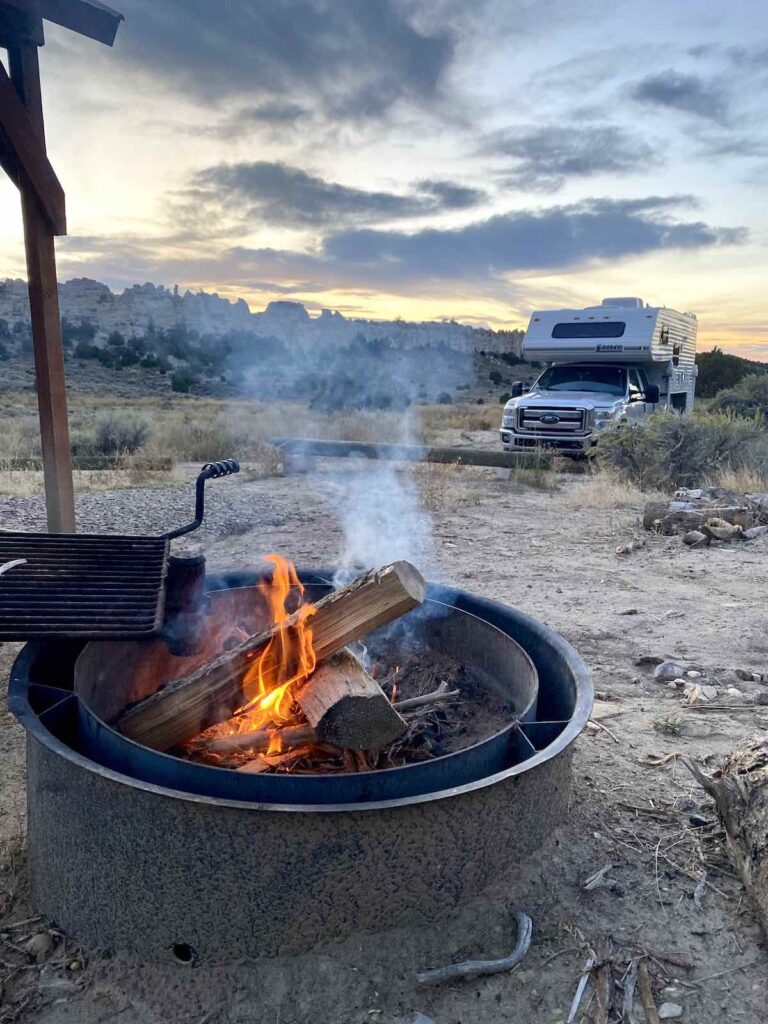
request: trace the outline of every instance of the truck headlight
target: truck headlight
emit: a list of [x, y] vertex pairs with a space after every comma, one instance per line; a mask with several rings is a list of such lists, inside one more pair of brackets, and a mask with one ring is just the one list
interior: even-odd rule
[[608, 410], [598, 410], [595, 414], [595, 427], [603, 427], [608, 425], [616, 418], [616, 413]]

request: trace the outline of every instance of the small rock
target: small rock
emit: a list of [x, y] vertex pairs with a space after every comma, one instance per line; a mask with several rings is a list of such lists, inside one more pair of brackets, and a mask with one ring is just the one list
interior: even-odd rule
[[659, 1006], [658, 1015], [661, 1020], [674, 1019], [681, 1017], [683, 1013], [683, 1007], [679, 1004], [672, 1002], [666, 1002]]
[[726, 691], [727, 696], [737, 699], [743, 699], [743, 693], [735, 687], [728, 687]]
[[620, 610], [618, 614], [622, 616], [633, 616], [638, 614], [638, 608], [627, 608], [627, 609]]
[[686, 676], [691, 679], [697, 679], [702, 677], [702, 672], [695, 670], [689, 670], [686, 672]]
[[716, 686], [708, 685], [700, 685], [698, 688], [700, 696], [706, 700], [710, 700], [715, 699], [718, 695], [718, 689]]
[[37, 962], [41, 962], [47, 959], [53, 951], [55, 944], [51, 935], [46, 932], [40, 932], [32, 937], [26, 944], [25, 949]]
[[675, 690], [677, 689], [681, 681], [679, 680], [671, 680], [666, 684], [669, 689]]
[[82, 968], [81, 962], [77, 960], [72, 960], [68, 966], [68, 970], [74, 973], [79, 972]]
[[635, 664], [640, 667], [645, 666], [658, 666], [666, 660], [662, 657], [653, 655], [643, 655], [636, 659]]
[[670, 660], [671, 661], [663, 661], [654, 669], [654, 678], [660, 681], [665, 682], [679, 678], [685, 675], [687, 669], [678, 663]]
[[434, 1024], [434, 1021], [430, 1018], [419, 1012], [418, 1011], [409, 1024]]
[[749, 671], [742, 669], [738, 668], [734, 670], [734, 675], [739, 679], [743, 681], [753, 681], [753, 673]]
[[708, 826], [710, 823], [710, 819], [703, 815], [696, 813], [690, 815], [689, 820], [691, 825], [698, 828]]
[[684, 544], [690, 547], [696, 548], [704, 546], [707, 541], [707, 536], [699, 530], [692, 530], [685, 533], [682, 539]]

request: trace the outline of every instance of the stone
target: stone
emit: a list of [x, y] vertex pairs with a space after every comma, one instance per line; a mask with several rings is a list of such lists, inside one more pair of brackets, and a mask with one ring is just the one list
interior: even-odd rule
[[718, 695], [718, 689], [716, 686], [708, 685], [702, 685], [698, 687], [699, 694], [703, 699], [708, 700], [715, 699]]
[[727, 696], [737, 699], [743, 699], [743, 693], [735, 687], [729, 687], [726, 691]]
[[691, 679], [697, 679], [702, 677], [703, 673], [699, 671], [695, 670], [689, 670], [686, 672], [686, 676]]
[[677, 679], [684, 676], [686, 672], [686, 668], [677, 662], [670, 660], [659, 663], [654, 671], [654, 678], [662, 682], [666, 682]]
[[683, 1013], [683, 1008], [680, 1004], [672, 1002], [664, 1002], [659, 1008], [658, 1015], [661, 1020], [676, 1019], [681, 1017]]
[[685, 533], [682, 538], [684, 544], [690, 547], [696, 548], [704, 546], [707, 541], [707, 536], [702, 532], [698, 530], [692, 530]]
[[25, 949], [37, 962], [41, 962], [45, 960], [50, 956], [54, 949], [55, 943], [51, 935], [47, 932], [40, 932], [30, 938], [26, 944]]
[[738, 678], [743, 681], [752, 681], [753, 677], [753, 673], [747, 670], [738, 668], [734, 670], [734, 675]]
[[681, 680], [672, 680], [667, 683], [667, 687], [673, 690], [677, 690], [677, 689], [680, 684]]

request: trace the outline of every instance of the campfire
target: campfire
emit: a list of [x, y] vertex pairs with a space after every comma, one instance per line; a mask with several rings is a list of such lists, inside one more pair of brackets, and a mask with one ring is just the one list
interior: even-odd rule
[[487, 699], [478, 707], [474, 682], [458, 661], [431, 653], [407, 637], [376, 639], [365, 648], [360, 641], [375, 630], [423, 603], [427, 587], [416, 568], [403, 561], [364, 575], [315, 603], [308, 599], [293, 563], [279, 555], [268, 555], [271, 571], [256, 588], [263, 611], [261, 632], [250, 636], [246, 626], [232, 623], [226, 636], [216, 630], [204, 663], [187, 676], [170, 683], [125, 712], [117, 725], [121, 732], [139, 742], [193, 761], [239, 771], [311, 774], [367, 771], [399, 766], [437, 756], [470, 743], [491, 728], [504, 703]]

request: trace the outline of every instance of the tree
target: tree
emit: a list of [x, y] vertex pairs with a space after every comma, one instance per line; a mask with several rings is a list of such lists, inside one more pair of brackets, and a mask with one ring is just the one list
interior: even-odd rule
[[712, 397], [723, 389], [732, 388], [748, 375], [768, 371], [768, 365], [725, 353], [717, 346], [710, 351], [697, 354], [696, 363], [699, 371], [697, 380], [696, 391], [698, 396], [704, 398]]
[[503, 376], [498, 370], [494, 370], [489, 373], [489, 379], [492, 384], [498, 385], [503, 382]]
[[120, 332], [115, 330], [110, 333], [107, 339], [107, 345], [112, 348], [121, 348], [125, 346], [125, 338]]

